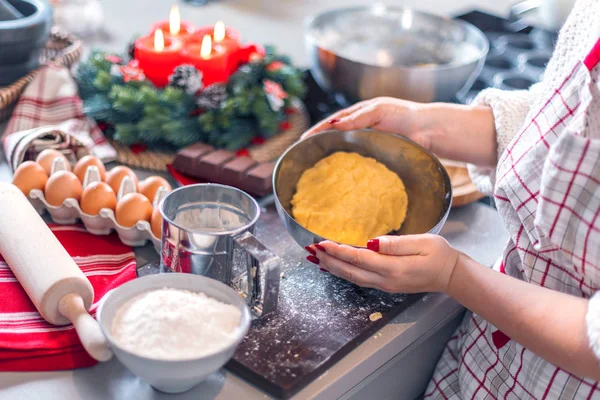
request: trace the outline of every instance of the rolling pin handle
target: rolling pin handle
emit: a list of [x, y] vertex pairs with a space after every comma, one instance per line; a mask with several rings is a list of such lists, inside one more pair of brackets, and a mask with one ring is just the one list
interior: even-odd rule
[[58, 308], [59, 312], [72, 322], [85, 350], [95, 359], [99, 361], [107, 361], [111, 359], [113, 354], [97, 322], [88, 312], [85, 308], [84, 302], [80, 295], [73, 292], [62, 297], [59, 303]]

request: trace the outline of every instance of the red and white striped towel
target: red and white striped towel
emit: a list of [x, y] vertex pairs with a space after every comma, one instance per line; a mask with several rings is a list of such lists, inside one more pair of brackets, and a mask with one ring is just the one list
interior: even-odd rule
[[[81, 151], [95, 155], [105, 162], [112, 161], [116, 158], [116, 151], [108, 142], [94, 121], [87, 117], [83, 112], [83, 103], [78, 94], [77, 85], [67, 68], [54, 65], [48, 65], [41, 70], [23, 92], [15, 108], [2, 137], [5, 154], [11, 166], [22, 161], [24, 152], [33, 149], [37, 152], [49, 147], [64, 151], [70, 148], [77, 153], [77, 157], [82, 156]], [[19, 158], [19, 162], [12, 161]]]
[[[55, 326], [45, 321], [37, 311], [3, 259], [0, 256], [0, 371], [41, 371], [71, 369], [94, 365], [95, 361], [84, 350], [72, 325], [64, 326]], [[80, 225], [49, 225], [52, 231], [88, 278], [94, 288], [95, 296], [90, 312], [94, 316], [100, 300], [106, 293], [124, 283], [136, 277], [136, 260], [131, 248], [121, 243], [116, 235], [104, 236], [96, 236], [89, 233]]]

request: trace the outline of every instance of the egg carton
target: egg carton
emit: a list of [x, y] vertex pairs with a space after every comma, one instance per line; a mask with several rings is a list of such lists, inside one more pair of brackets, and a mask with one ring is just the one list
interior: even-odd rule
[[529, 33], [507, 33], [485, 32], [490, 42], [490, 50], [480, 74], [466, 94], [457, 100], [469, 104], [481, 90], [491, 87], [507, 90], [518, 90], [527, 89], [542, 79], [544, 70], [553, 52], [553, 44], [548, 35]]
[[[43, 191], [38, 189], [32, 189], [27, 198], [41, 216], [47, 211], [54, 223], [66, 225], [81, 221], [88, 232], [97, 235], [108, 235], [115, 231], [122, 242], [127, 245], [134, 247], [144, 246], [149, 240], [160, 255], [161, 243], [161, 238], [156, 237], [152, 232], [150, 223], [146, 221], [138, 221], [133, 227], [124, 227], [117, 222], [114, 210], [107, 208], [101, 209], [98, 215], [90, 215], [83, 212], [77, 200], [73, 198], [66, 198], [61, 206], [53, 206], [47, 202]], [[125, 177], [122, 181], [117, 196], [117, 203], [123, 196], [137, 191], [135, 182], [129, 177]], [[95, 166], [89, 166], [86, 171], [83, 187], [84, 189], [93, 182], [101, 181], [99, 169]], [[56, 158], [53, 163], [51, 173], [67, 169], [64, 158]], [[160, 187], [157, 192], [153, 201], [153, 208], [155, 208], [168, 192], [168, 188]]]

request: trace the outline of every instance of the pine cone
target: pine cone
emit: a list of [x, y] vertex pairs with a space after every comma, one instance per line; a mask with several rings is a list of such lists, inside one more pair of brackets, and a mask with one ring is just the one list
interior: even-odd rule
[[128, 55], [130, 60], [136, 59], [135, 58], [135, 40], [133, 40], [128, 44], [127, 51], [127, 55]]
[[195, 68], [194, 66], [185, 64], [177, 67], [174, 71], [169, 77], [169, 85], [173, 87], [177, 87], [183, 89], [187, 94], [193, 95], [203, 88], [202, 79], [202, 73]]
[[244, 88], [248, 88], [256, 86], [262, 80], [264, 73], [264, 66], [261, 64], [245, 64], [238, 69], [229, 79], [229, 82], [234, 91]]
[[196, 100], [196, 105], [201, 109], [206, 111], [211, 110], [218, 109], [222, 103], [227, 99], [227, 88], [225, 84], [221, 84], [217, 83], [209, 86], [204, 89], [198, 96]]

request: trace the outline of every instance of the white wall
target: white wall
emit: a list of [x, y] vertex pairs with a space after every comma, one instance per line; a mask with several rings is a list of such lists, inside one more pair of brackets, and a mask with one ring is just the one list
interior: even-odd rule
[[[243, 40], [276, 45], [281, 51], [291, 56], [298, 65], [306, 67], [308, 62], [304, 53], [303, 30], [303, 21], [308, 16], [327, 9], [371, 4], [376, 2], [368, 0], [214, 0], [206, 6], [195, 7], [179, 2], [182, 18], [189, 20], [198, 26], [212, 25], [219, 19], [241, 31]], [[106, 17], [105, 27], [109, 37], [103, 36], [87, 42], [91, 45], [96, 45], [112, 51], [121, 52], [134, 34], [145, 34], [153, 21], [168, 18], [170, 7], [176, 0], [101, 0]], [[499, 15], [506, 15], [515, 0], [382, 0], [382, 4], [405, 6], [446, 16], [456, 15], [475, 8]]]

